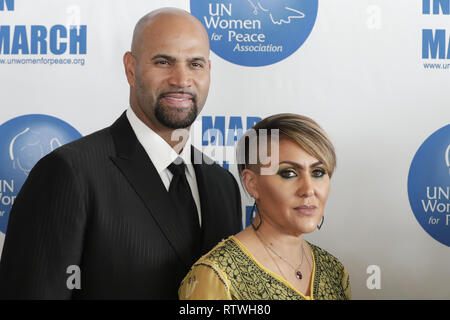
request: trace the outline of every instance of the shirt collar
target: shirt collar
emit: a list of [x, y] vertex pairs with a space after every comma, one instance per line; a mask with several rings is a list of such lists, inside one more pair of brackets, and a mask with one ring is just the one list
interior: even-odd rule
[[191, 176], [195, 176], [194, 169], [191, 163], [191, 137], [188, 138], [182, 152], [178, 155], [170, 145], [160, 136], [145, 124], [137, 117], [132, 109], [128, 107], [126, 114], [132, 128], [135, 133], [138, 140], [145, 150], [157, 171], [160, 175], [178, 156], [182, 158]]

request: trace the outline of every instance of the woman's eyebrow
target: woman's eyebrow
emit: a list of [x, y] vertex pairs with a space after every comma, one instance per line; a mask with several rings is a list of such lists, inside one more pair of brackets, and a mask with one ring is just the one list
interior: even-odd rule
[[[295, 162], [291, 161], [283, 161], [279, 163], [280, 165], [283, 164], [289, 164], [293, 166], [301, 169], [304, 170], [304, 166]], [[318, 161], [313, 163], [308, 167], [315, 167], [319, 166], [323, 164], [321, 161]]]

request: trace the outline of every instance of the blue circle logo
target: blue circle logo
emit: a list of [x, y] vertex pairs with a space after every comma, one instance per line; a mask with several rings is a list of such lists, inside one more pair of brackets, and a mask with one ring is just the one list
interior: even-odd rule
[[436, 240], [445, 245], [450, 246], [450, 142], [450, 124], [438, 130], [429, 137], [418, 150], [412, 161], [408, 177], [408, 192], [410, 204], [413, 212], [418, 222], [428, 234]]
[[5, 234], [9, 217], [9, 213], [16, 196], [34, 165], [44, 156], [62, 145], [72, 141], [81, 137], [80, 133], [67, 123], [57, 118], [46, 115], [25, 115], [10, 120], [0, 126], [0, 232]]
[[314, 26], [318, 9], [318, 0], [282, 0], [278, 1], [268, 0], [214, 0], [206, 1], [190, 0], [190, 12], [199, 19], [207, 29], [211, 45], [211, 50], [219, 56], [228, 61], [243, 66], [264, 66], [276, 63], [286, 58], [292, 54], [306, 41]]

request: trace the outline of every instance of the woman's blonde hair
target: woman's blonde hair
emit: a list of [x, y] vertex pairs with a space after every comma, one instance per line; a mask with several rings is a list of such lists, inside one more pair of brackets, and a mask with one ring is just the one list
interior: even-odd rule
[[[269, 144], [270, 140], [271, 130], [278, 130], [279, 135], [279, 139], [286, 138], [295, 142], [303, 149], [312, 156], [321, 161], [328, 173], [329, 177], [331, 177], [336, 166], [336, 156], [334, 147], [328, 136], [322, 128], [313, 120], [305, 116], [287, 113], [273, 115], [258, 122], [254, 127], [241, 137], [237, 145], [237, 149], [238, 171], [241, 178], [244, 169], [249, 168], [253, 165], [249, 162], [250, 154], [250, 132], [258, 137], [261, 132], [267, 133]], [[254, 140], [259, 143], [259, 139]], [[257, 145], [257, 150], [259, 150], [259, 145]]]

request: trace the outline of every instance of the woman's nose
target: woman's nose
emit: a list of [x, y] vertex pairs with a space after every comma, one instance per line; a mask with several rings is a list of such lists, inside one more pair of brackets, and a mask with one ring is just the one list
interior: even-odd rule
[[314, 187], [313, 182], [311, 177], [307, 176], [302, 178], [298, 187], [297, 194], [301, 197], [306, 197], [304, 198], [310, 197], [314, 195]]

